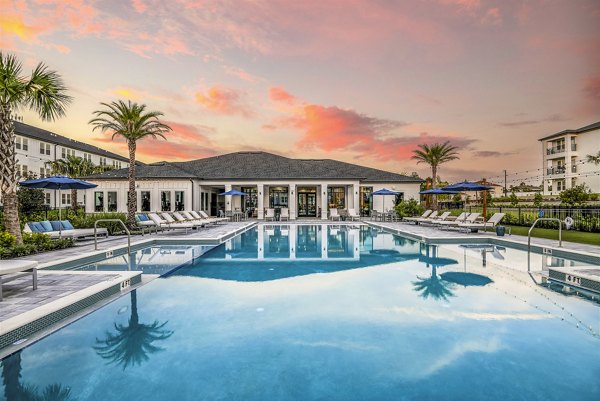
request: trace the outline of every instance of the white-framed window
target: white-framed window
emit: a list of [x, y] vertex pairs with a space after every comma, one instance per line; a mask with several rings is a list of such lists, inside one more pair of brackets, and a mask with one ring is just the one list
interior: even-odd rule
[[40, 143], [40, 154], [45, 155], [50, 155], [51, 153], [51, 145], [47, 143], [41, 142]]
[[23, 137], [17, 136], [15, 139], [15, 148], [19, 150], [22, 150], [27, 151], [28, 149], [28, 139]]
[[62, 158], [64, 159], [68, 156], [75, 156], [75, 151], [76, 150], [63, 147], [62, 150]]
[[565, 185], [564, 181], [557, 181], [556, 185], [557, 187], [557, 191], [561, 191], [565, 190]]
[[92, 159], [92, 155], [89, 153], [84, 153], [83, 155], [83, 159], [89, 161], [90, 163]]
[[64, 205], [70, 205], [71, 203], [71, 194], [69, 193], [62, 193], [61, 196], [61, 204]]
[[50, 205], [51, 199], [51, 194], [48, 192], [47, 192], [44, 194], [45, 198], [45, 203], [46, 205]]
[[99, 165], [101, 166], [105, 166], [107, 165], [107, 161], [106, 157], [100, 157], [99, 160]]
[[117, 169], [121, 169], [122, 167], [121, 161], [113, 160], [112, 159], [112, 164], [113, 168]]

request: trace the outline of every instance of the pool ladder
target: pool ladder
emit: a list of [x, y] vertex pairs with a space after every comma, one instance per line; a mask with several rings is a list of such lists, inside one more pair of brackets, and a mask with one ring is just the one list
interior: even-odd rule
[[119, 219], [100, 219], [95, 221], [94, 226], [94, 240], [95, 250], [98, 250], [97, 231], [97, 227], [98, 223], [105, 222], [119, 222], [127, 234], [128, 243], [127, 247], [129, 258], [129, 262], [128, 264], [130, 268], [131, 256], [131, 236], [130, 232], [123, 221]]
[[532, 231], [538, 222], [539, 221], [557, 221], [559, 226], [559, 247], [562, 247], [562, 223], [563, 223], [560, 219], [556, 218], [537, 218], [534, 222], [530, 228], [528, 232], [528, 241], [527, 245], [528, 259], [528, 271], [530, 271], [530, 264], [531, 242], [531, 235]]

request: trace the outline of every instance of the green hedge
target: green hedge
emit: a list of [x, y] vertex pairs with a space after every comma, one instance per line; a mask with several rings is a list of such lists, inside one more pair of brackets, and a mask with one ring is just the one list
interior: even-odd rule
[[23, 233], [23, 245], [16, 245], [16, 238], [7, 232], [0, 232], [0, 259], [7, 259], [25, 256], [32, 254], [59, 249], [63, 249], [73, 246], [73, 241], [71, 239], [52, 240], [47, 234], [33, 233]]

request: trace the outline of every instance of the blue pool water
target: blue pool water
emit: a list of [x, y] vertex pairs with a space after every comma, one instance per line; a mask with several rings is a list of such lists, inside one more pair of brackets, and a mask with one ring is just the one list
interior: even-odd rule
[[[520, 266], [506, 267], [511, 249], [487, 248], [485, 267], [481, 249], [454, 245], [432, 246], [365, 227], [291, 226], [259, 226], [191, 260], [182, 256], [184, 266], [119, 299], [2, 361], [3, 400], [20, 400], [32, 395], [63, 395], [52, 399], [95, 400], [472, 400], [600, 400], [600, 304], [557, 292], [536, 284]], [[536, 266], [565, 262], [536, 259]]]

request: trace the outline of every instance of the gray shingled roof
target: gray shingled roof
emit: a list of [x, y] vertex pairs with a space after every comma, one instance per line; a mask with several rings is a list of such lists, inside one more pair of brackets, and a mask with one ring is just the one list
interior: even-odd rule
[[[165, 178], [196, 178], [204, 180], [267, 180], [290, 179], [357, 179], [364, 182], [422, 182], [421, 178], [408, 176], [329, 159], [293, 159], [264, 152], [238, 152], [218, 156], [184, 162], [164, 162], [138, 167], [136, 171], [136, 177], [140, 179]], [[128, 173], [127, 169], [120, 169], [88, 177], [102, 179], [125, 179]]]
[[572, 133], [578, 134], [598, 129], [600, 129], [600, 120], [599, 122], [593, 123], [583, 127], [575, 129], [568, 129], [539, 139], [539, 141], [547, 140], [550, 139]]
[[102, 156], [117, 160], [128, 162], [128, 158], [119, 155], [105, 150], [101, 148], [68, 138], [43, 129], [16, 121], [14, 121], [15, 131], [16, 134], [30, 138], [78, 150], [89, 153], [93, 153]]

